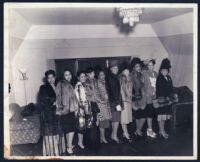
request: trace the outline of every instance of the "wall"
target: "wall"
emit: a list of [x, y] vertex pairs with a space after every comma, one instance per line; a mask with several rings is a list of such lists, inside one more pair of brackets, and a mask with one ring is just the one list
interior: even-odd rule
[[[42, 81], [44, 74], [44, 72], [47, 68], [47, 60], [45, 56], [46, 50], [47, 49], [41, 48], [27, 48], [23, 46], [23, 43], [20, 48], [12, 62], [13, 70], [13, 80], [14, 80], [13, 84], [15, 95], [15, 102], [21, 106], [26, 104], [25, 97], [25, 91], [26, 89], [27, 99], [27, 103], [33, 102], [34, 103], [36, 102], [38, 90], [39, 90], [39, 86], [44, 82]], [[26, 68], [27, 70], [27, 74], [28, 80], [25, 81], [25, 88], [23, 80], [20, 80], [20, 76], [19, 69], [22, 68]]]
[[109, 25], [96, 25], [91, 28], [91, 26], [79, 25], [78, 29], [76, 25], [74, 27], [64, 26], [32, 26], [26, 36], [23, 42], [15, 55], [12, 62], [13, 68], [13, 72], [14, 88], [15, 94], [21, 94], [16, 96], [16, 102], [20, 105], [25, 105], [25, 97], [24, 86], [23, 82], [19, 77], [19, 73], [18, 69], [22, 66], [27, 69], [28, 80], [26, 82], [27, 102], [36, 102], [36, 99], [39, 88], [39, 86], [43, 83], [42, 80], [44, 73], [47, 69], [55, 69], [54, 59], [78, 58], [83, 57], [85, 58], [90, 57], [101, 57], [126, 56], [137, 56], [143, 59], [147, 58], [152, 57], [157, 59], [156, 69], [158, 69], [160, 63], [163, 58], [168, 57], [168, 53], [162, 45], [151, 26], [152, 25], [146, 24], [140, 24], [136, 26], [135, 31], [128, 36], [121, 34], [115, 26]]
[[11, 104], [17, 102], [15, 97], [18, 96], [16, 92], [13, 90], [15, 89], [14, 85], [15, 81], [13, 77], [13, 70], [12, 63], [11, 63], [20, 47], [23, 42], [25, 37], [31, 26], [31, 24], [29, 23], [13, 9], [9, 9], [8, 12], [8, 14], [5, 21], [8, 25], [8, 44], [9, 50], [8, 48], [9, 53], [9, 57], [8, 57], [10, 61], [9, 62], [9, 82], [11, 85], [11, 92], [9, 95], [9, 103]]
[[170, 18], [156, 23], [152, 24], [152, 26], [169, 55], [172, 65], [172, 69], [171, 73], [173, 80], [175, 86], [188, 86], [192, 91], [193, 89], [193, 13], [191, 12], [186, 14]]

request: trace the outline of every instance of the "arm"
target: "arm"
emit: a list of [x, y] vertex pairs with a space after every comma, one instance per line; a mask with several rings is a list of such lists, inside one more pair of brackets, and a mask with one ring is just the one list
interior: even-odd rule
[[43, 109], [46, 109], [53, 105], [53, 104], [55, 100], [53, 98], [49, 97], [47, 92], [46, 91], [45, 86], [44, 85], [40, 87], [39, 92], [39, 102]]

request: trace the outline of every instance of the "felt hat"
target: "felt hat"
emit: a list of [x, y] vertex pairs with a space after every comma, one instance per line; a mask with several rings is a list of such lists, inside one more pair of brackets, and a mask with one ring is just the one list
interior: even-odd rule
[[122, 63], [120, 67], [120, 74], [123, 70], [128, 69], [129, 71], [130, 67], [130, 64], [129, 63], [125, 61], [125, 62]]
[[134, 68], [136, 64], [138, 64], [142, 65], [142, 62], [140, 58], [136, 57], [134, 57], [131, 62], [131, 68]]
[[116, 60], [113, 60], [109, 61], [109, 68], [112, 68], [114, 66], [118, 66], [118, 61]]
[[163, 59], [160, 67], [160, 71], [161, 69], [165, 69], [169, 70], [171, 68], [171, 64], [169, 59], [168, 58], [164, 58], [166, 59]]

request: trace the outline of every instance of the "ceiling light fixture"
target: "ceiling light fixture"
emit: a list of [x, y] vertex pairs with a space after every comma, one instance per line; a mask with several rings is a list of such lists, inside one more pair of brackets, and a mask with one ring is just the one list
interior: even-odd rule
[[140, 15], [142, 15], [142, 9], [140, 8], [131, 8], [125, 7], [127, 8], [118, 8], [117, 10], [119, 14], [119, 15], [122, 19], [123, 24], [129, 24], [129, 26], [133, 27], [135, 23], [139, 22], [140, 19], [139, 18]]

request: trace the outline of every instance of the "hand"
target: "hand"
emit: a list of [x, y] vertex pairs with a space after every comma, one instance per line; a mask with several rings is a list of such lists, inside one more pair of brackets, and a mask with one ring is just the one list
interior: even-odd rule
[[122, 107], [119, 105], [116, 106], [117, 111], [122, 111]]
[[77, 118], [78, 115], [78, 111], [75, 111], [75, 117]]

